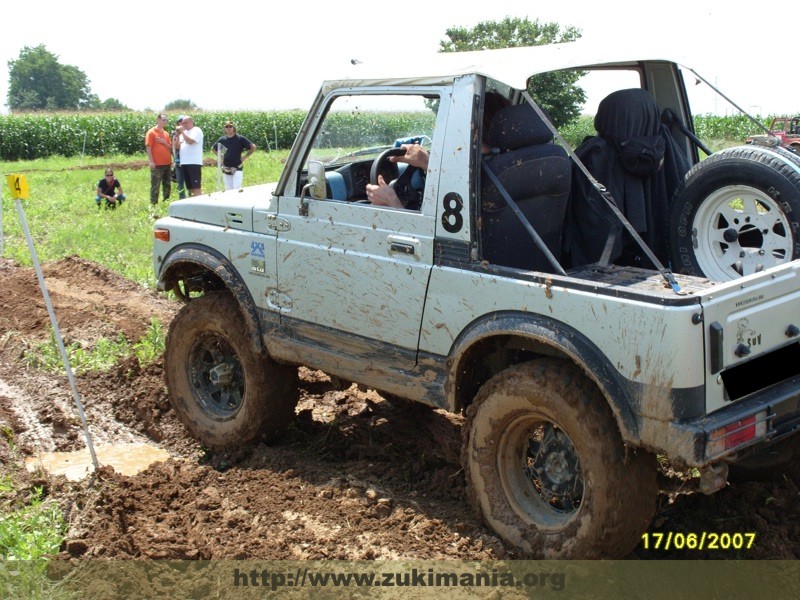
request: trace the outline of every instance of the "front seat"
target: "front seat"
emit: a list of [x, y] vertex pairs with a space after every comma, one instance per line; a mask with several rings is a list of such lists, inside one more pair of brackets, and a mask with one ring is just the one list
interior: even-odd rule
[[[483, 160], [542, 240], [555, 259], [560, 260], [564, 219], [569, 194], [571, 169], [567, 152], [561, 146], [554, 144], [552, 132], [528, 103], [504, 107], [491, 120], [487, 141], [493, 151]], [[504, 199], [502, 193], [484, 175], [481, 195], [483, 256], [489, 263], [537, 271], [556, 272], [549, 259], [537, 246], [532, 237]]]

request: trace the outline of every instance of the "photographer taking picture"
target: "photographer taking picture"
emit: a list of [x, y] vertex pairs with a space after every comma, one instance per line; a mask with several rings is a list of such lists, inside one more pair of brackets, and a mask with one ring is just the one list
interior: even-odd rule
[[203, 130], [194, 124], [193, 117], [184, 114], [181, 124], [176, 127], [177, 136], [173, 142], [173, 148], [180, 151], [180, 162], [185, 182], [191, 196], [197, 196], [201, 194], [201, 170], [203, 162]]

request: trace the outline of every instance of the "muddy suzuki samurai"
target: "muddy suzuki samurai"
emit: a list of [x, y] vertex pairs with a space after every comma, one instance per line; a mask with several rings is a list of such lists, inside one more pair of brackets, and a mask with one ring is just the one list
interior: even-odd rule
[[[694, 473], [697, 489], [712, 494], [732, 478], [777, 477], [797, 465], [800, 413], [800, 160], [787, 150], [750, 145], [712, 152], [696, 137], [683, 75], [694, 71], [659, 55], [636, 57], [578, 42], [558, 45], [436, 55], [426, 62], [354, 66], [350, 77], [324, 82], [299, 132], [278, 182], [177, 200], [155, 225], [154, 264], [159, 286], [186, 303], [169, 327], [164, 374], [173, 408], [190, 432], [208, 448], [225, 449], [275, 438], [295, 416], [300, 364], [376, 390], [387, 397], [465, 414], [462, 459], [468, 497], [488, 525], [523, 557], [611, 558], [629, 554], [649, 526], [659, 494], [659, 462]], [[538, 77], [566, 68], [591, 76], [620, 73], [625, 79], [597, 105], [594, 134], [572, 149], [535, 98]], [[403, 208], [370, 204], [366, 184], [389, 186]], [[423, 145], [428, 165], [409, 165], [397, 159], [412, 143]]]

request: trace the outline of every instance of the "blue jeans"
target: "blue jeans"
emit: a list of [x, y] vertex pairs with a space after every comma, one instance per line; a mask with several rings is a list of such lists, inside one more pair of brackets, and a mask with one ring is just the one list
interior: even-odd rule
[[175, 173], [176, 177], [175, 181], [178, 189], [179, 199], [186, 199], [186, 190], [183, 173], [179, 162], [175, 162]]
[[127, 197], [123, 194], [117, 194], [114, 196], [115, 200], [113, 202], [109, 199], [98, 196], [95, 197], [95, 201], [98, 207], [100, 207], [104, 199], [106, 208], [110, 208], [115, 209], [117, 205], [122, 203]]

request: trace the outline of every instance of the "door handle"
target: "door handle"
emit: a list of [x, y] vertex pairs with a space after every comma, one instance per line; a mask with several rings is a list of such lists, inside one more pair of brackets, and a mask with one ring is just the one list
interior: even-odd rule
[[408, 256], [413, 256], [417, 255], [420, 248], [420, 242], [416, 237], [392, 234], [388, 236], [389, 251], [392, 253], [402, 254]]
[[415, 247], [411, 244], [396, 242], [390, 242], [390, 250], [393, 252], [403, 253], [404, 254], [411, 255], [415, 254]]

